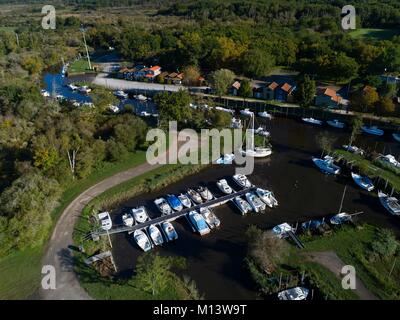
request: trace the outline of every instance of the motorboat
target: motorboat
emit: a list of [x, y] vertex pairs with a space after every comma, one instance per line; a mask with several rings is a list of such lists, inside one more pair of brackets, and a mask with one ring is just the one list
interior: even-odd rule
[[324, 159], [317, 158], [313, 157], [312, 160], [314, 163], [322, 172], [332, 174], [339, 175], [341, 170], [339, 166], [335, 165], [333, 162], [333, 158], [329, 156], [325, 156]]
[[378, 136], [382, 136], [384, 135], [384, 131], [380, 129], [376, 126], [372, 126], [368, 127], [369, 126], [362, 126], [361, 128], [362, 132], [373, 135]]
[[161, 225], [164, 232], [168, 241], [172, 241], [178, 239], [178, 235], [173, 226], [171, 222], [165, 221], [167, 222], [163, 222]]
[[120, 111], [119, 107], [114, 105], [110, 105], [109, 104], [108, 109], [114, 113], [119, 113]]
[[323, 124], [323, 121], [315, 119], [311, 117], [309, 118], [302, 118], [303, 122], [304, 122], [315, 125], [319, 125], [319, 126]]
[[204, 200], [208, 201], [213, 199], [214, 196], [213, 195], [209, 190], [207, 187], [204, 187], [202, 186], [198, 188], [197, 191], [201, 196]]
[[301, 224], [301, 228], [304, 230], [318, 230], [318, 229], [326, 224], [323, 218], [322, 220], [314, 219], [316, 220], [311, 220], [304, 222]]
[[331, 217], [329, 221], [332, 225], [340, 225], [344, 223], [348, 222], [352, 220], [352, 216], [350, 214], [343, 212], [341, 213], [339, 213]]
[[183, 208], [183, 206], [181, 202], [177, 196], [173, 195], [168, 195], [167, 194], [166, 199], [171, 208], [176, 211], [181, 211]]
[[392, 135], [394, 139], [398, 142], [400, 142], [400, 134], [396, 133], [393, 133]]
[[372, 182], [368, 177], [357, 174], [352, 172], [351, 175], [356, 184], [360, 186], [362, 188], [368, 191], [372, 191], [374, 188], [374, 186]]
[[135, 230], [133, 235], [136, 242], [141, 249], [146, 252], [152, 249], [152, 246], [150, 241], [146, 234], [141, 230]]
[[261, 189], [263, 188], [257, 188], [256, 191], [256, 193], [261, 200], [271, 208], [278, 206], [278, 202], [275, 197], [272, 191]]
[[68, 83], [68, 88], [73, 91], [76, 91], [79, 87], [71, 83], [69, 85]]
[[203, 236], [204, 235], [210, 233], [210, 229], [207, 224], [207, 223], [202, 215], [195, 211], [191, 211], [190, 213], [189, 211], [188, 218], [189, 220], [195, 229], [199, 234]]
[[210, 228], [211, 230], [220, 226], [220, 221], [214, 213], [207, 207], [201, 207], [199, 211], [200, 211], [200, 213], [203, 217]]
[[159, 198], [155, 200], [154, 199], [154, 203], [157, 207], [163, 216], [164, 215], [168, 215], [172, 213], [173, 211], [169, 204], [167, 202], [164, 198]]
[[249, 149], [243, 150], [245, 149], [240, 149], [241, 155], [247, 157], [245, 156], [256, 158], [261, 158], [269, 156], [272, 154], [272, 149], [268, 147], [256, 147], [253, 149]]
[[109, 212], [105, 211], [107, 212], [102, 212], [98, 214], [98, 218], [102, 229], [106, 231], [109, 231], [112, 227], [112, 221]]
[[187, 193], [188, 195], [192, 200], [195, 204], [200, 204], [204, 201], [203, 200], [200, 194], [194, 190], [192, 189], [188, 189]]
[[83, 87], [78, 87], [78, 91], [82, 93], [87, 94], [91, 92], [93, 90], [87, 86], [81, 86]]
[[398, 199], [394, 197], [391, 197], [381, 191], [378, 191], [378, 196], [381, 203], [392, 215], [399, 216], [400, 214], [400, 205]]
[[42, 96], [45, 97], [50, 97], [50, 93], [44, 89], [43, 89], [40, 91]]
[[184, 194], [181, 193], [178, 197], [179, 201], [181, 202], [184, 207], [189, 208], [192, 206], [192, 203], [188, 195]]
[[122, 90], [118, 90], [114, 92], [114, 95], [119, 98], [123, 99], [127, 99], [128, 98], [128, 94], [126, 93]]
[[141, 94], [137, 95], [135, 95], [134, 98], [140, 101], [146, 101], [147, 99], [147, 97]]
[[151, 239], [155, 245], [162, 245], [164, 241], [161, 233], [157, 226], [153, 225], [150, 225], [148, 228], [148, 233]]
[[242, 215], [244, 215], [253, 210], [249, 203], [245, 200], [240, 197], [235, 197], [233, 200], [234, 203], [238, 208]]
[[133, 208], [132, 207], [131, 212], [134, 218], [137, 223], [143, 223], [150, 219], [149, 218], [149, 217], [146, 210], [144, 206], [141, 206], [137, 208]]
[[133, 226], [133, 225], [135, 221], [135, 220], [132, 215], [133, 214], [128, 213], [124, 213], [122, 216], [122, 220], [124, 225], [129, 227]]
[[266, 204], [255, 194], [251, 192], [249, 192], [245, 194], [246, 198], [246, 199], [251, 206], [253, 208], [254, 212], [260, 212], [265, 210], [266, 208]]
[[272, 232], [279, 238], [285, 238], [288, 234], [289, 232], [293, 232], [294, 234], [295, 229], [288, 224], [287, 222], [280, 224], [272, 228]]
[[328, 120], [327, 123], [329, 125], [332, 127], [342, 129], [345, 127], [345, 123], [341, 122], [336, 119], [332, 120]]
[[232, 164], [235, 158], [235, 155], [233, 154], [225, 154], [223, 155], [214, 162], [217, 164], [229, 165]]
[[241, 174], [235, 174], [232, 178], [240, 187], [245, 188], [250, 188], [252, 185], [248, 178], [245, 175]]
[[380, 156], [379, 159], [380, 160], [389, 164], [397, 168], [399, 168], [400, 166], [400, 162], [396, 160], [396, 159], [393, 155], [387, 154], [389, 155]]
[[231, 187], [228, 184], [226, 179], [220, 179], [222, 180], [218, 180], [217, 183], [218, 188], [224, 193], [227, 194], [231, 194], [233, 191]]
[[278, 299], [281, 300], [306, 300], [306, 299], [308, 295], [309, 291], [307, 288], [301, 287], [297, 287], [289, 289], [279, 292], [278, 295]]
[[241, 129], [242, 127], [242, 122], [240, 118], [237, 118], [233, 117], [231, 121], [231, 128], [236, 129]]
[[258, 115], [259, 117], [264, 118], [271, 120], [272, 120], [272, 115], [265, 111], [261, 112], [259, 112]]
[[351, 152], [355, 154], [364, 155], [364, 150], [356, 146], [350, 145], [343, 145], [344, 150]]
[[151, 115], [152, 114], [146, 111], [142, 111], [138, 114], [142, 117], [150, 117]]
[[254, 115], [254, 113], [247, 108], [246, 109], [240, 110], [240, 113], [244, 116], [250, 117]]

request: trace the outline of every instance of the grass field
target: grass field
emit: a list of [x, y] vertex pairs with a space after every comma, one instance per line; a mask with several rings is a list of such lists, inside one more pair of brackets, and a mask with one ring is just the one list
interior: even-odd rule
[[350, 32], [350, 36], [356, 39], [360, 39], [360, 38], [364, 39], [379, 40], [387, 40], [392, 38], [397, 35], [400, 35], [400, 30], [396, 29], [376, 29], [360, 28]]
[[69, 74], [91, 72], [90, 68], [89, 70], [89, 65], [87, 60], [85, 59], [79, 59], [81, 60], [77, 60], [72, 63], [71, 64], [68, 70]]

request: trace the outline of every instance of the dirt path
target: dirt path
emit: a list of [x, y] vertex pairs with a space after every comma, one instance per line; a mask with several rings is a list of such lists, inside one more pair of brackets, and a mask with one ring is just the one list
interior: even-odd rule
[[[323, 252], [314, 252], [307, 254], [307, 257], [314, 262], [318, 263], [322, 265], [332, 272], [340, 279], [342, 279], [341, 270], [346, 264], [339, 258], [335, 252], [331, 251], [325, 251]], [[361, 300], [378, 300], [378, 298], [367, 289], [358, 277], [356, 277], [356, 287], [355, 291]]]
[[[119, 184], [162, 166], [162, 164], [149, 165], [147, 162], [143, 164], [112, 176], [91, 187], [82, 193], [69, 204], [60, 217], [55, 227], [51, 238], [47, 246], [47, 250], [43, 260], [43, 265], [51, 265], [55, 267], [56, 273], [56, 290], [50, 290], [39, 289], [39, 295], [40, 299], [55, 300], [77, 300], [92, 299], [80, 285], [79, 280], [73, 269], [73, 252], [70, 247], [73, 245], [72, 235], [75, 224], [85, 206], [95, 197], [107, 190]], [[197, 140], [193, 139], [191, 140], [195, 146], [194, 150], [198, 147]], [[170, 144], [172, 149], [174, 144]]]

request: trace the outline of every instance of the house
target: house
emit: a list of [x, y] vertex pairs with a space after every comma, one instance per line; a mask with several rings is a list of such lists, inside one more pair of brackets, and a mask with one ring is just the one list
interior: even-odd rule
[[235, 81], [231, 86], [230, 90], [229, 91], [230, 94], [236, 96], [238, 95], [238, 91], [239, 91], [241, 85], [239, 81]]
[[295, 86], [293, 86], [287, 83], [285, 83], [275, 89], [275, 100], [285, 102], [292, 102], [293, 100], [293, 94], [292, 94], [295, 89]]
[[267, 100], [274, 100], [275, 98], [275, 91], [279, 84], [275, 82], [270, 82], [272, 83], [268, 83], [264, 88], [263, 93], [263, 98]]
[[161, 67], [156, 65], [149, 68], [144, 68], [145, 73], [144, 77], [152, 80], [161, 73]]
[[257, 82], [252, 84], [252, 93], [254, 98], [262, 99], [263, 97], [263, 93], [265, 85], [264, 83]]
[[183, 77], [184, 79], [184, 75], [185, 74], [181, 73], [174, 72], [169, 74], [165, 77], [165, 81], [166, 79], [167, 83], [169, 83], [177, 85], [181, 85], [182, 83]]
[[334, 89], [327, 87], [321, 87], [317, 89], [317, 95], [315, 101], [315, 105], [318, 106], [332, 108], [336, 108], [340, 105], [342, 104], [342, 97], [339, 95], [337, 93]]

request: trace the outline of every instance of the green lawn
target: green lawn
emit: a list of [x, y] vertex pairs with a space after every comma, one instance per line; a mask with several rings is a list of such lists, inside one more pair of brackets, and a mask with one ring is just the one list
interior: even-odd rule
[[82, 58], [82, 59], [75, 61], [71, 64], [68, 70], [69, 73], [80, 73], [91, 72], [90, 68], [89, 70], [89, 65], [87, 59]]
[[350, 36], [356, 39], [365, 39], [388, 40], [392, 38], [397, 35], [400, 35], [400, 30], [396, 29], [374, 29], [364, 28], [360, 28], [350, 32]]

